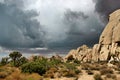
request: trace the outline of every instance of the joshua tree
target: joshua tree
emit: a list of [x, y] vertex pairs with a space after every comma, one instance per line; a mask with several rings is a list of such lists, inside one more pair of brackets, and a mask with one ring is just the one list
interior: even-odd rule
[[22, 55], [20, 52], [15, 51], [11, 53], [10, 52], [9, 57], [12, 59], [14, 66], [17, 66], [17, 63], [20, 59]]

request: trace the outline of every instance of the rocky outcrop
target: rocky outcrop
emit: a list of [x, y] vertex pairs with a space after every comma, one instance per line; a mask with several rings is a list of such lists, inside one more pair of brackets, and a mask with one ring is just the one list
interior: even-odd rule
[[75, 49], [70, 51], [66, 57], [65, 56], [65, 61], [70, 60], [74, 60], [72, 59], [82, 61], [86, 62], [91, 61], [92, 57], [92, 49], [89, 48], [85, 45], [84, 45], [80, 47], [75, 50]]
[[110, 15], [109, 21], [102, 33], [99, 40], [99, 43], [94, 45], [92, 49], [90, 49], [86, 46], [79, 47], [77, 50], [73, 50], [69, 52], [69, 53], [66, 57], [66, 59], [70, 58], [68, 57], [72, 55], [74, 59], [77, 59], [83, 61], [90, 61], [88, 60], [97, 61], [110, 61], [111, 59], [116, 60], [118, 61], [120, 56], [120, 9], [116, 11], [111, 14]]
[[120, 42], [120, 9], [116, 11], [111, 14], [110, 15], [109, 22], [102, 33], [100, 37], [99, 43], [105, 45], [109, 45], [113, 43], [117, 43]]
[[[120, 44], [120, 9], [116, 11], [111, 14], [110, 15], [109, 21], [105, 28], [100, 37], [99, 44], [97, 44], [101, 47], [98, 47], [99, 49], [98, 48], [96, 53], [94, 52], [92, 53], [94, 54], [98, 54], [98, 60], [104, 61], [102, 60], [107, 61], [108, 61], [112, 59], [113, 58], [115, 60], [119, 60], [119, 56], [120, 52], [119, 54], [120, 50], [119, 52]], [[94, 48], [92, 49], [94, 50]]]

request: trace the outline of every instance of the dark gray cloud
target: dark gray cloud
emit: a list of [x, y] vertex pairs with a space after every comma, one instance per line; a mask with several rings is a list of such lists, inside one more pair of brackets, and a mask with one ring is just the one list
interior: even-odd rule
[[[33, 51], [29, 50], [29, 48], [33, 48], [42, 47], [48, 48], [48, 51], [54, 49], [58, 50], [59, 49], [67, 49], [76, 48], [84, 44], [91, 46], [96, 43], [98, 42], [99, 36], [101, 33], [103, 29], [102, 25], [94, 12], [94, 5], [92, 1], [90, 0], [77, 0], [73, 1], [66, 0], [67, 1], [61, 0], [59, 3], [58, 0], [52, 0], [50, 1], [46, 0], [44, 1], [40, 0], [36, 0], [36, 3], [34, 3], [34, 0], [4, 0], [4, 3], [0, 3], [0, 46], [7, 48], [7, 49], [24, 51], [31, 52], [38, 52], [42, 50], [37, 50]], [[95, 3], [95, 9], [99, 14], [101, 18], [107, 19], [106, 17], [113, 9], [112, 10], [108, 10], [108, 6], [112, 4], [115, 3], [113, 4], [119, 5], [110, 0], [105, 0], [107, 1], [100, 0], [96, 0]], [[42, 2], [38, 5], [37, 2]], [[73, 5], [71, 4], [71, 1], [72, 1]], [[107, 5], [104, 7], [105, 3]], [[114, 3], [109, 2], [110, 1]], [[28, 1], [27, 3], [25, 2]]]
[[73, 22], [77, 22], [77, 19], [79, 22], [80, 19], [83, 20], [87, 19], [89, 16], [85, 15], [83, 12], [79, 11], [73, 11], [69, 9], [67, 9], [64, 15], [65, 17], [65, 22], [67, 23], [68, 22], [69, 23], [75, 21]]
[[94, 1], [96, 4], [95, 9], [99, 15], [102, 21], [106, 23], [108, 20], [109, 14], [116, 10], [116, 9], [120, 9], [120, 0], [94, 0]]
[[[13, 48], [26, 47], [31, 47], [44, 46], [43, 41], [43, 36], [44, 32], [41, 30], [41, 26], [39, 22], [35, 19], [34, 18], [39, 15], [34, 11], [33, 10], [27, 11], [21, 9], [22, 3], [23, 5], [22, 0], [18, 0], [20, 3], [16, 2], [17, 0], [6, 0], [5, 1], [4, 3], [0, 3], [0, 46], [1, 46], [9, 48]], [[18, 5], [19, 4], [21, 5]]]
[[[72, 48], [76, 48], [84, 44], [85, 44], [89, 46], [93, 46], [92, 45], [98, 42], [99, 36], [102, 30], [101, 24], [98, 21], [94, 14], [85, 14], [84, 12], [77, 10], [79, 11], [73, 11], [69, 9], [68, 9], [64, 12], [63, 25], [64, 23], [63, 29], [65, 28], [66, 30], [65, 35], [66, 33], [66, 38], [63, 40], [59, 42], [55, 42], [49, 45], [49, 46], [59, 48], [66, 48], [70, 49]], [[64, 32], [63, 30], [62, 32]]]

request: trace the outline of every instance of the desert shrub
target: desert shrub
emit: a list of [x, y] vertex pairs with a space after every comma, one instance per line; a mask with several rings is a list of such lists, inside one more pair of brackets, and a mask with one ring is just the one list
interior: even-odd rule
[[75, 58], [74, 63], [80, 64], [82, 62], [80, 61], [77, 59], [76, 60]]
[[38, 60], [27, 63], [22, 65], [21, 68], [22, 72], [35, 73], [37, 73], [41, 75], [45, 74], [46, 72], [47, 71], [51, 68], [59, 67], [57, 66], [62, 62], [60, 61], [55, 59], [48, 61], [48, 59], [44, 58], [40, 59], [38, 59]]
[[57, 71], [57, 68], [53, 68], [55, 67], [51, 68], [47, 71], [46, 72], [43, 76], [47, 78], [54, 78], [54, 73], [58, 72]]
[[21, 57], [19, 60], [19, 64], [20, 66], [28, 62], [28, 59], [25, 57]]
[[3, 57], [5, 58], [2, 58], [0, 63], [2, 66], [8, 64], [9, 60], [8, 62], [9, 58], [7, 57]]
[[104, 80], [102, 79], [100, 74], [95, 74], [94, 77], [95, 80]]
[[65, 69], [71, 70], [75, 70], [77, 68], [75, 67], [79, 65], [75, 63], [64, 63], [63, 65], [67, 68]]
[[41, 75], [45, 74], [46, 70], [47, 70], [45, 65], [39, 62], [28, 62], [30, 63], [23, 64], [21, 67], [22, 72], [33, 73], [37, 73]]
[[62, 76], [67, 77], [75, 77], [76, 75], [75, 71], [71, 70], [69, 71], [67, 71], [62, 74]]
[[110, 78], [114, 80], [118, 79], [117, 78], [116, 75], [110, 74], [106, 74], [106, 78]]
[[39, 56], [33, 56], [33, 61], [35, 61], [39, 60]]
[[52, 72], [48, 72], [50, 71], [46, 72], [43, 76], [46, 78], [54, 78], [54, 73]]
[[77, 69], [75, 71], [76, 74], [82, 73], [82, 71]]
[[100, 71], [101, 75], [109, 74], [113, 74], [113, 70], [109, 68], [104, 68], [106, 69], [101, 69]]
[[51, 64], [51, 66], [54, 66], [52, 67], [57, 66], [62, 63], [61, 60], [56, 59], [52, 59], [49, 61], [49, 64]]
[[49, 71], [54, 73], [57, 72], [57, 68], [53, 67], [54, 68], [50, 68]]
[[59, 72], [58, 71], [58, 69], [54, 67], [51, 68], [47, 71], [46, 72], [43, 76], [46, 78], [54, 78], [55, 73]]
[[95, 64], [84, 63], [83, 65], [82, 63], [82, 69], [85, 70], [99, 70], [100, 69], [100, 65], [95, 63]]

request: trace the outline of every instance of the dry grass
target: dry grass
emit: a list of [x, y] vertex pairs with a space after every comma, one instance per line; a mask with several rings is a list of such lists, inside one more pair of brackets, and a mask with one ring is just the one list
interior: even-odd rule
[[32, 73], [34, 74], [27, 74], [21, 73], [21, 71], [17, 68], [12, 67], [8, 67], [4, 66], [5, 67], [1, 67], [0, 70], [0, 80], [42, 80], [42, 77], [38, 74]]

